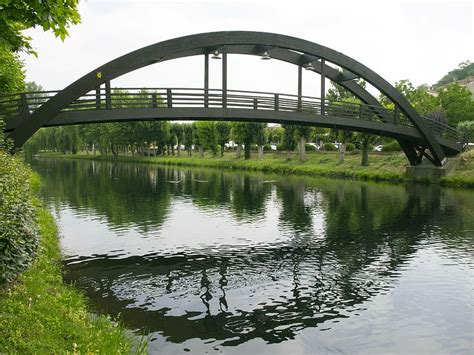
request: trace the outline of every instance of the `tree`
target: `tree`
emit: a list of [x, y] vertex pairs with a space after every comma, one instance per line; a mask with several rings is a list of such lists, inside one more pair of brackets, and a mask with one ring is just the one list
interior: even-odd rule
[[281, 127], [271, 127], [267, 128], [269, 142], [276, 144], [281, 144], [284, 133], [284, 129]]
[[[428, 115], [434, 111], [439, 110], [440, 105], [439, 101], [437, 97], [429, 93], [426, 85], [422, 85], [416, 88], [413, 85], [408, 79], [400, 80], [401, 81], [396, 82], [395, 87], [398, 91], [402, 93], [412, 106], [422, 115]], [[394, 105], [386, 96], [382, 95], [379, 101], [386, 107], [392, 109], [394, 108]]]
[[178, 123], [173, 123], [171, 127], [171, 132], [175, 135], [177, 144], [177, 155], [180, 156], [181, 145], [183, 141], [184, 136], [184, 132], [183, 125]]
[[464, 122], [460, 122], [457, 126], [457, 128], [461, 133], [461, 141], [464, 143], [474, 142], [474, 121], [462, 121]]
[[199, 156], [200, 158], [204, 157], [204, 143], [202, 139], [203, 134], [199, 134], [199, 130], [198, 123], [200, 122], [193, 122], [193, 142], [195, 150], [197, 146], [198, 149], [199, 151]]
[[339, 152], [339, 159], [338, 163], [340, 164], [344, 162], [345, 158], [345, 155], [347, 144], [353, 138], [354, 134], [353, 132], [345, 130], [337, 130], [337, 134], [336, 132], [337, 139], [340, 143], [338, 150]]
[[24, 91], [25, 87], [25, 75], [23, 67], [23, 62], [19, 58], [17, 54], [11, 52], [0, 47], [0, 93], [14, 93]]
[[361, 165], [364, 166], [368, 166], [369, 164], [369, 146], [375, 144], [378, 138], [377, 136], [372, 135], [364, 133], [358, 133], [357, 136], [361, 143], [362, 150]]
[[285, 149], [287, 153], [287, 158], [289, 161], [291, 153], [294, 149], [295, 149], [297, 145], [295, 137], [296, 131], [296, 126], [294, 125], [283, 125], [284, 131], [283, 138], [282, 136], [282, 141], [283, 149]]
[[224, 154], [224, 152], [225, 144], [229, 142], [230, 137], [231, 125], [227, 122], [219, 121], [215, 124], [217, 135], [217, 141], [220, 146], [221, 154], [221, 158]]
[[183, 124], [184, 138], [184, 146], [188, 153], [188, 156], [191, 156], [192, 154], [193, 138], [193, 127], [195, 127], [191, 124], [185, 124], [184, 126]]
[[474, 102], [469, 91], [464, 87], [456, 83], [449, 85], [444, 89], [440, 91], [438, 97], [442, 107], [445, 111], [450, 124], [455, 125], [462, 121], [470, 121], [474, 120]]
[[310, 137], [313, 142], [317, 144], [320, 149], [322, 143], [327, 141], [330, 130], [326, 128], [314, 127], [311, 128]]
[[240, 158], [241, 150], [244, 138], [245, 133], [244, 130], [244, 123], [238, 122], [233, 122], [231, 125], [231, 135], [232, 139], [237, 146], [236, 151], [236, 158]]
[[30, 44], [31, 38], [22, 34], [23, 30], [41, 25], [44, 31], [51, 31], [63, 41], [68, 34], [68, 27], [80, 23], [80, 16], [77, 10], [78, 0], [44, 0], [40, 1], [18, 0], [13, 1], [2, 1], [0, 15], [0, 31], [1, 35], [0, 42], [0, 49], [5, 49], [9, 51], [17, 51], [24, 50], [29, 53], [36, 54]]
[[255, 139], [255, 134], [257, 129], [258, 123], [254, 123], [234, 122], [232, 129], [232, 136], [234, 140], [238, 145], [237, 149], [238, 149], [238, 158], [240, 155], [239, 145], [244, 144], [244, 159], [250, 159], [251, 155], [251, 146]]
[[199, 136], [199, 140], [204, 148], [205, 149], [210, 149], [215, 157], [217, 150], [217, 133], [214, 121], [201, 121], [196, 123], [197, 131], [197, 135]]
[[258, 148], [258, 155], [259, 159], [263, 159], [264, 150], [264, 146], [266, 142], [267, 139], [266, 134], [266, 124], [260, 123], [256, 123], [255, 140], [256, 143]]
[[[336, 83], [332, 82], [331, 81], [331, 86], [328, 90], [326, 97], [327, 100], [343, 101], [347, 101], [353, 99], [359, 100], [353, 94], [342, 86]], [[363, 79], [358, 79], [357, 82], [362, 88], [366, 88], [366, 83]]]
[[299, 140], [298, 144], [299, 150], [300, 161], [303, 162], [306, 160], [306, 141], [310, 138], [311, 128], [312, 127], [306, 126], [297, 126], [296, 129], [296, 136]]

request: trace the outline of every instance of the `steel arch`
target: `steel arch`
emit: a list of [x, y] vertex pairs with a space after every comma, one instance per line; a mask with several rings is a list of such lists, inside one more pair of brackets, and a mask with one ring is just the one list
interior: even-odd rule
[[270, 51], [272, 55], [286, 61], [301, 65], [323, 59], [343, 68], [347, 73], [334, 73], [326, 66], [326, 70], [331, 73], [331, 78], [340, 83], [364, 101], [369, 100], [373, 102], [364, 89], [351, 80], [357, 77], [365, 80], [389, 98], [411, 121], [418, 130], [426, 143], [426, 148], [430, 151], [435, 164], [441, 166], [446, 162], [446, 156], [436, 139], [421, 117], [400, 92], [375, 72], [357, 61], [341, 53], [329, 48], [306, 40], [279, 34], [260, 32], [238, 31], [226, 31], [191, 35], [168, 40], [147, 46], [124, 55], [109, 62], [88, 73], [64, 89], [31, 114], [31, 118], [21, 121], [14, 131], [8, 134], [19, 147], [40, 128], [46, 125], [51, 120], [64, 108], [81, 96], [106, 82], [125, 74], [149, 65], [187, 56], [209, 53], [216, 49], [225, 48], [228, 53], [237, 53], [258, 55], [265, 51]]

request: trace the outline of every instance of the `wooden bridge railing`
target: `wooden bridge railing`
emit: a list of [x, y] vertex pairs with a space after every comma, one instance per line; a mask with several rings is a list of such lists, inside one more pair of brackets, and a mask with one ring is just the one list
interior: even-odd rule
[[[325, 100], [315, 97], [294, 95], [278, 93], [226, 90], [225, 95], [223, 91], [218, 89], [174, 88], [120, 88], [112, 89], [108, 86], [88, 93], [74, 101], [62, 111], [131, 109], [187, 108], [224, 108], [232, 108], [258, 110], [265, 110], [309, 113], [322, 116], [334, 116], [379, 122], [391, 125], [414, 127], [412, 122], [401, 112], [396, 108], [392, 110], [380, 107], [344, 101]], [[6, 120], [18, 117], [25, 118], [60, 91], [42, 91], [4, 95], [0, 95], [0, 117]], [[442, 122], [425, 118], [427, 124], [436, 136], [457, 142], [460, 138], [459, 132], [453, 127]]]

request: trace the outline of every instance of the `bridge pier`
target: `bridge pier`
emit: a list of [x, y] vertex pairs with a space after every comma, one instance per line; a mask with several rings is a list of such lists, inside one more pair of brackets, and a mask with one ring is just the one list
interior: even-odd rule
[[456, 161], [453, 159], [448, 159], [445, 165], [441, 167], [433, 165], [431, 162], [424, 160], [421, 164], [408, 166], [406, 168], [406, 173], [408, 177], [416, 179], [421, 179], [438, 180], [447, 175], [453, 170], [456, 165]]

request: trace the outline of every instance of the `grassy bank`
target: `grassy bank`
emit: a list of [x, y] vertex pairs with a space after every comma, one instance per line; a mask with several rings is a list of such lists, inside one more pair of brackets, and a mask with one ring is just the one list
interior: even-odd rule
[[[402, 153], [382, 154], [370, 154], [370, 164], [367, 168], [360, 165], [360, 154], [347, 154], [344, 163], [338, 164], [338, 152], [309, 152], [305, 162], [300, 162], [296, 153], [287, 161], [285, 153], [266, 153], [262, 159], [253, 158], [248, 160], [242, 158], [236, 159], [234, 153], [227, 153], [222, 157], [213, 157], [207, 154], [202, 158], [195, 156], [189, 157], [184, 153], [179, 156], [160, 156], [156, 157], [130, 156], [107, 156], [79, 154], [75, 155], [43, 154], [43, 156], [55, 156], [63, 158], [109, 160], [131, 162], [149, 163], [165, 165], [208, 167], [241, 170], [261, 171], [297, 175], [307, 175], [377, 181], [400, 182], [415, 181], [404, 174], [407, 163], [406, 158]], [[443, 185], [465, 187], [474, 187], [474, 151], [464, 153], [458, 157], [456, 167], [450, 175], [437, 182]], [[436, 182], [423, 180], [420, 182]]]
[[[63, 283], [61, 272], [61, 256], [57, 228], [50, 213], [40, 205], [40, 201], [33, 197], [29, 202], [34, 212], [39, 239], [39, 246], [32, 264], [17, 278], [0, 286], [0, 353], [126, 353], [132, 350], [132, 338], [121, 325], [112, 321], [107, 316], [95, 316], [90, 313], [87, 301], [84, 295], [73, 287]], [[4, 238], [10, 231], [3, 226], [0, 235], [0, 243], [10, 243]], [[14, 165], [18, 163], [18, 169], [23, 169], [24, 165], [16, 159], [10, 159], [9, 168], [15, 170]], [[38, 179], [33, 179], [34, 184], [38, 186]], [[1, 182], [5, 183], [4, 175]]]

